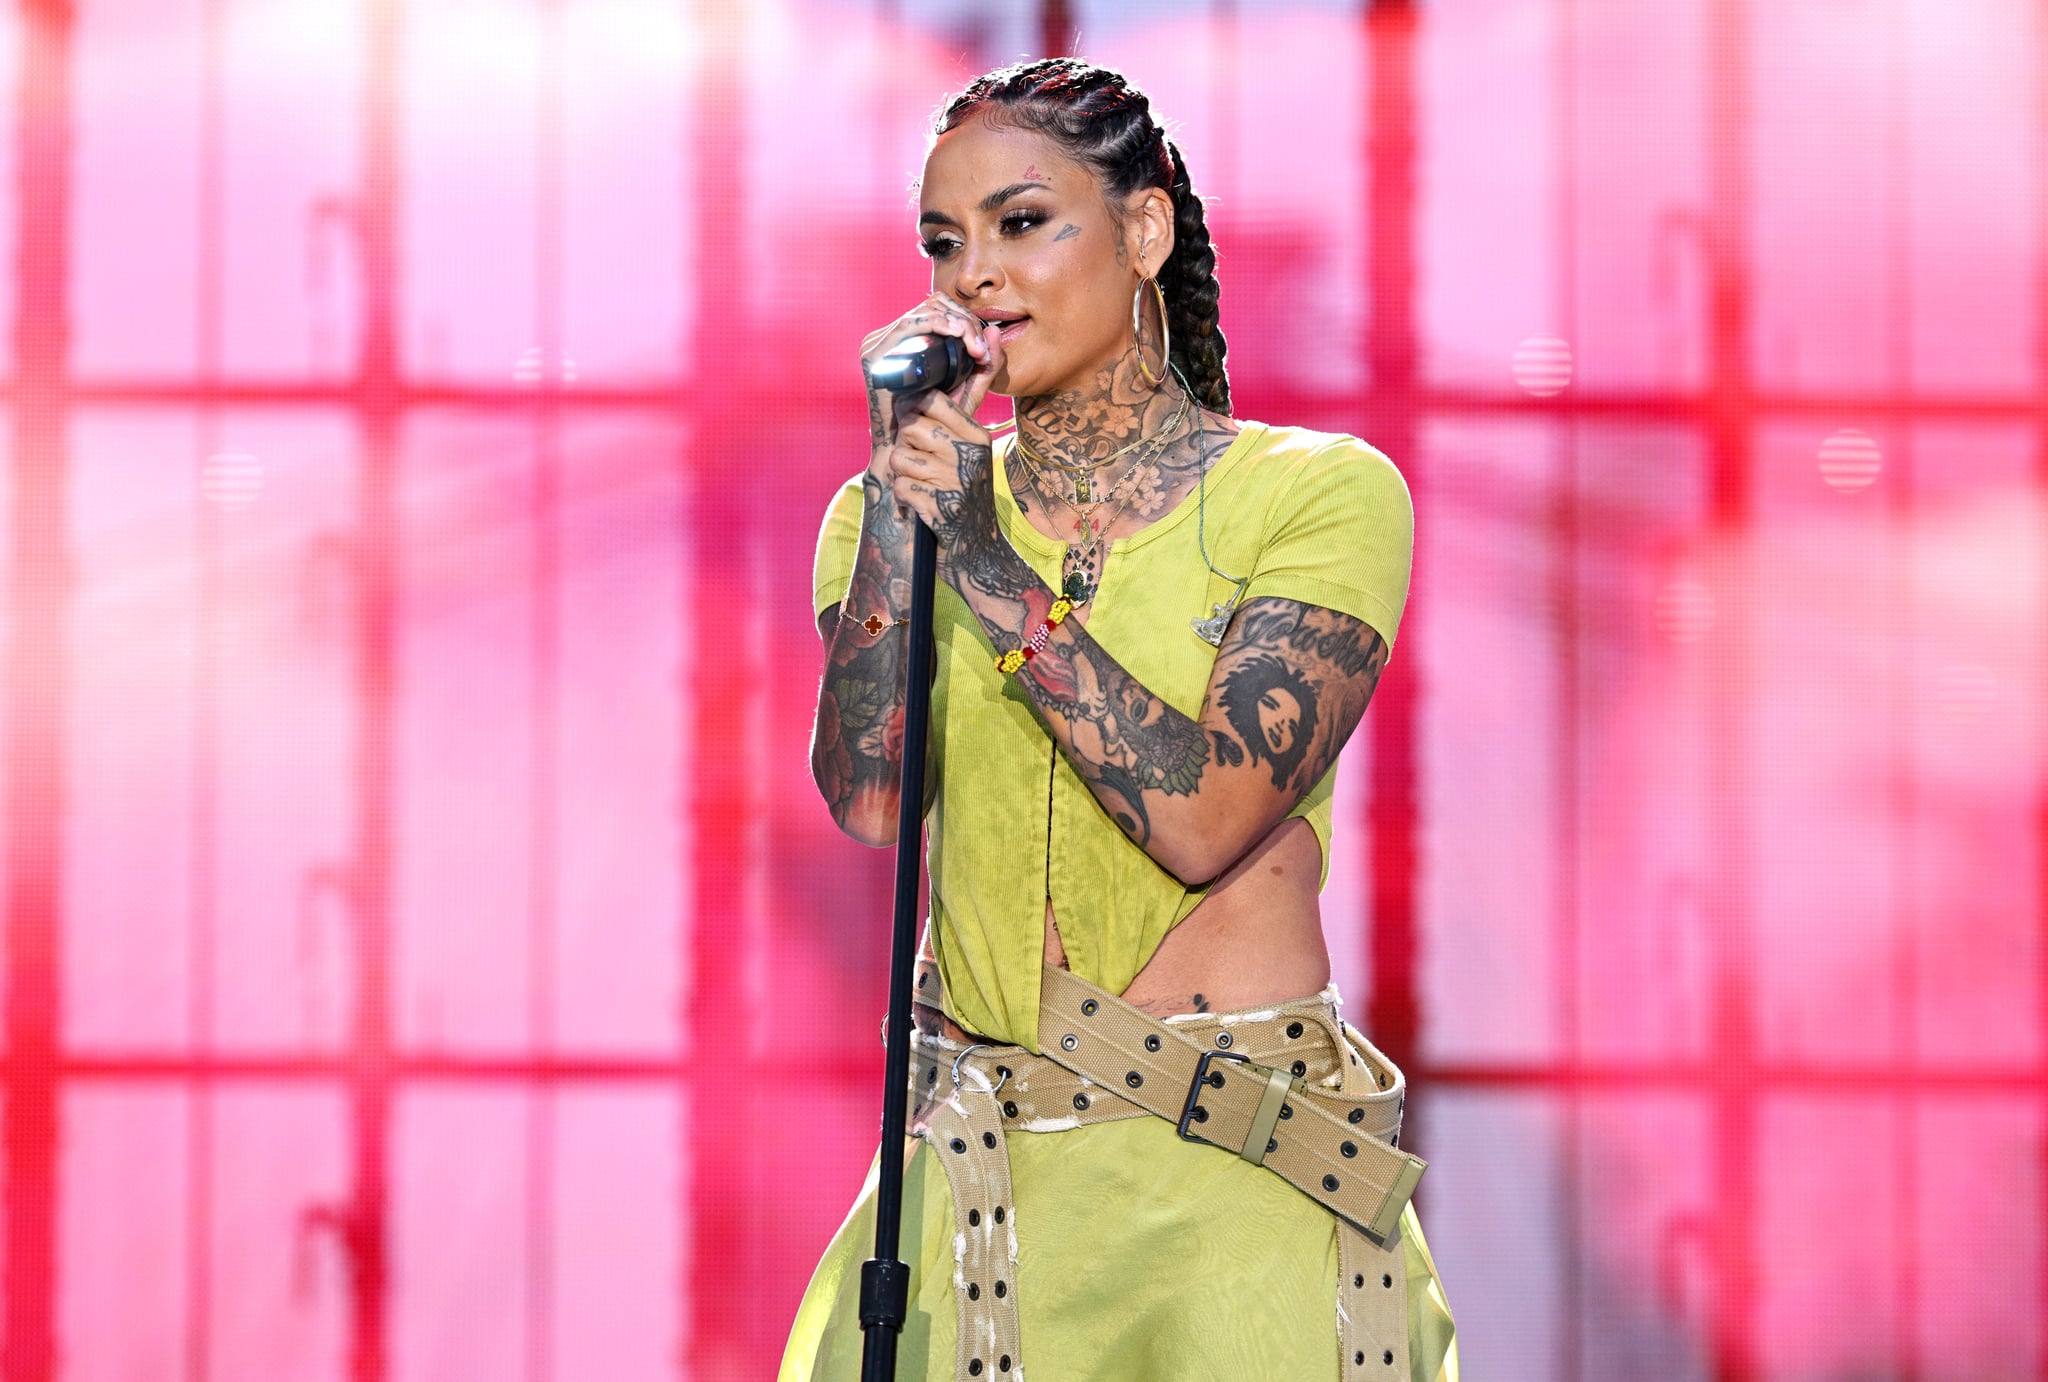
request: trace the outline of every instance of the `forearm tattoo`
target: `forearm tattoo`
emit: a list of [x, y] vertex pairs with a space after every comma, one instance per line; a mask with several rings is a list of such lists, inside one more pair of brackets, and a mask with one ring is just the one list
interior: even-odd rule
[[861, 538], [842, 619], [840, 606], [826, 611], [830, 623], [821, 630], [829, 645], [812, 745], [813, 772], [835, 820], [844, 825], [851, 807], [865, 795], [878, 795], [887, 808], [900, 785], [903, 706], [905, 631], [899, 626], [872, 637], [853, 622], [873, 614], [889, 620], [909, 612], [911, 519], [900, 514], [894, 497], [871, 474], [863, 480], [864, 505]]
[[[1211, 759], [1209, 743], [1200, 725], [1149, 691], [1103, 651], [1084, 628], [1062, 624], [1063, 638], [1056, 638], [1018, 673], [1040, 708], [1065, 722], [1069, 760], [1114, 821], [1141, 846], [1152, 838], [1152, 820], [1146, 797], [1148, 790], [1179, 796], [1197, 791]], [[1033, 611], [1033, 628], [1043, 612]]]
[[995, 512], [991, 446], [957, 438], [953, 442], [958, 464], [958, 488], [933, 492], [939, 520], [934, 529], [949, 583], [966, 595], [968, 588], [1001, 600], [1015, 602], [1034, 590], [1043, 590], [1042, 582], [1002, 533]]
[[[1070, 762], [1121, 830], [1141, 846], [1151, 842], [1161, 798], [1195, 795], [1220, 769], [1256, 768], [1278, 795], [1277, 815], [1291, 809], [1328, 769], [1363, 714], [1390, 651], [1374, 628], [1354, 618], [1322, 607], [1275, 597], [1260, 597], [1241, 607], [1217, 657], [1208, 702], [1192, 719], [1144, 687], [1075, 623], [1064, 623], [1039, 654], [1017, 674], [1049, 721], [1056, 721]], [[1000, 647], [1014, 646], [1043, 616], [1052, 594], [1041, 585], [1021, 601], [1023, 616], [1012, 624], [990, 609], [982, 617]]]

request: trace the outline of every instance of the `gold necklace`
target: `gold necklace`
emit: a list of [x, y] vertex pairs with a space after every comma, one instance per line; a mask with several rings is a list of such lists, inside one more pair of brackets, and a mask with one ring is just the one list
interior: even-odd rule
[[[1025, 468], [1049, 498], [1068, 508], [1077, 518], [1077, 539], [1089, 533], [1093, 513], [1103, 504], [1110, 502], [1128, 485], [1135, 488], [1136, 478], [1145, 465], [1153, 461], [1171, 440], [1173, 433], [1186, 416], [1187, 408], [1182, 406], [1167, 426], [1145, 440], [1153, 445], [1150, 454], [1136, 458], [1099, 499], [1080, 487], [1075, 499], [1070, 500], [1053, 489], [1046, 473], [1025, 456]], [[1098, 533], [1106, 524], [1093, 528]], [[1183, 405], [1190, 396], [1183, 394]]]
[[[1137, 478], [1150, 462], [1151, 458], [1147, 457], [1136, 460], [1099, 499], [1078, 501], [1069, 499], [1063, 494], [1047, 490], [1052, 501], [1068, 509], [1076, 518], [1076, 538], [1081, 538], [1089, 532], [1095, 512], [1127, 490], [1134, 491], [1137, 487]], [[1033, 473], [1044, 483], [1043, 474], [1034, 469]]]
[[1100, 586], [1100, 551], [1104, 534], [1119, 518], [1137, 492], [1135, 485], [1112, 512], [1107, 521], [1097, 525], [1091, 515], [1077, 523], [1077, 539], [1086, 533], [1086, 543], [1068, 543], [1062, 559], [1062, 592], [1077, 604], [1086, 604]]
[[1070, 500], [1049, 474], [1026, 458], [1020, 457], [1034, 485], [1051, 501], [1065, 506], [1079, 518], [1084, 518], [1096, 508], [1114, 498], [1142, 468], [1145, 458], [1136, 458], [1108, 489], [1098, 497], [1077, 480], [1075, 497]]
[[1134, 482], [1104, 523], [1094, 522], [1094, 512], [1164, 450], [1170, 437], [1164, 429], [1150, 439], [1155, 443], [1154, 452], [1134, 462], [1104, 499], [1087, 505], [1086, 510], [1056, 494], [1051, 496], [1076, 515], [1076, 541], [1067, 543], [1063, 558], [1062, 593], [1077, 604], [1086, 604], [1100, 586], [1099, 558], [1103, 536], [1129, 506], [1139, 487]]
[[1027, 460], [1041, 466], [1048, 466], [1076, 477], [1074, 482], [1078, 500], [1086, 503], [1092, 496], [1094, 472], [1104, 465], [1175, 430], [1185, 418], [1192, 396], [1183, 389], [1175, 414], [1151, 437], [1144, 436], [1098, 459], [1077, 464], [1043, 456], [1029, 445], [1020, 422], [1016, 423], [1016, 445]]

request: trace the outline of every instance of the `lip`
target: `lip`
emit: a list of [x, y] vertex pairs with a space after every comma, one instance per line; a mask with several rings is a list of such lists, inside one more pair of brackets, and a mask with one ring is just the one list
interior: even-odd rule
[[1030, 323], [1030, 318], [1021, 314], [1015, 315], [987, 314], [980, 317], [987, 324], [998, 326], [998, 339], [1006, 345], [1018, 336]]

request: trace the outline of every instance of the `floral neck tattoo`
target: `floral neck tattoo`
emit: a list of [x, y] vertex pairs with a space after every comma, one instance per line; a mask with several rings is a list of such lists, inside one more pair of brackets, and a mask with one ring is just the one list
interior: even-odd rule
[[[1151, 492], [1157, 481], [1155, 461], [1179, 431], [1191, 408], [1192, 395], [1184, 391], [1176, 412], [1154, 436], [1138, 444], [1144, 448], [1111, 487], [1097, 498], [1085, 474], [1095, 466], [1057, 468], [1083, 471], [1075, 480], [1075, 498], [1068, 500], [1061, 485], [1044, 471], [1045, 461], [1029, 448], [1019, 428], [1016, 454], [1042, 483], [1042, 492], [1075, 515], [1075, 538], [1067, 544], [1063, 557], [1061, 593], [1077, 605], [1087, 603], [1099, 588], [1102, 574], [1104, 536], [1138, 494]], [[1097, 518], [1099, 510], [1116, 500], [1107, 518]]]

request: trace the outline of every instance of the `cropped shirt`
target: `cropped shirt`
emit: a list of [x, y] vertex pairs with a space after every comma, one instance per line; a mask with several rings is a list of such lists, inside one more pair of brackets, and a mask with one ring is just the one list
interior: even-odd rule
[[[1128, 987], [1171, 929], [1201, 902], [1209, 885], [1189, 886], [1158, 864], [1117, 826], [1061, 752], [1021, 684], [993, 667], [996, 650], [966, 601], [941, 581], [935, 596], [936, 673], [931, 695], [932, 793], [926, 824], [931, 929], [950, 1016], [968, 1031], [1035, 1050], [1046, 899], [1052, 902], [1068, 964], [1076, 974], [1116, 994]], [[1413, 546], [1413, 511], [1407, 483], [1388, 457], [1353, 436], [1240, 420], [1241, 430], [1206, 474], [1206, 504], [1196, 489], [1146, 528], [1108, 543], [1085, 632], [1143, 686], [1192, 718], [1200, 715], [1217, 651], [1192, 628], [1248, 574], [1243, 601], [1272, 595], [1326, 607], [1369, 623], [1392, 648], [1408, 592]], [[822, 524], [813, 566], [816, 614], [845, 599], [859, 542], [863, 493], [859, 474], [836, 491]], [[1065, 545], [1035, 529], [1016, 504], [1005, 468], [1012, 433], [995, 442], [994, 478], [997, 519], [1005, 537], [1051, 589], [1058, 587]], [[1306, 819], [1319, 839], [1326, 882], [1335, 762], [1290, 813]]]

